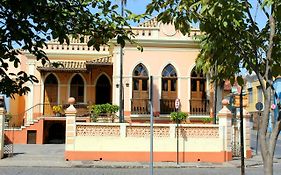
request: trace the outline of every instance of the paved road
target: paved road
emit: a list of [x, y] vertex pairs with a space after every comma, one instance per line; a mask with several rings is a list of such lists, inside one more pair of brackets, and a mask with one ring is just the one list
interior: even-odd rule
[[[251, 146], [253, 153], [253, 155], [256, 155], [256, 147], [257, 135], [257, 131], [253, 130], [252, 129], [251, 136]], [[281, 159], [281, 136], [279, 133], [279, 135], [276, 146], [275, 151], [274, 157], [278, 159]], [[259, 155], [260, 153], [260, 145], [258, 145], [258, 149], [257, 150]], [[258, 137], [258, 144], [260, 144], [260, 141]]]
[[[56, 168], [50, 167], [52, 168], [36, 167], [0, 167], [0, 175], [149, 175], [150, 170], [146, 168], [140, 168], [142, 169], [136, 168], [125, 169], [117, 168], [105, 168], [107, 169], [101, 168]], [[240, 169], [238, 168], [193, 168], [160, 168], [154, 170], [154, 175], [224, 175], [228, 174], [229, 175], [240, 175]], [[262, 175], [263, 171], [261, 167], [256, 168], [246, 168], [246, 175]], [[280, 166], [274, 168], [275, 170], [274, 175], [281, 175]]]

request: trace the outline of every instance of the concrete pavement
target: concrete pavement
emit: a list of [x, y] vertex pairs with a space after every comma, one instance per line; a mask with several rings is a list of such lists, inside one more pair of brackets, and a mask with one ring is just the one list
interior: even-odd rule
[[[0, 160], [0, 167], [78, 167], [109, 168], [148, 168], [150, 163], [144, 162], [119, 162], [97, 161], [64, 161], [64, 145], [55, 144], [35, 145], [30, 144], [28, 145], [14, 145], [14, 153], [12, 157], [8, 157]], [[234, 160], [228, 162], [222, 163], [207, 163], [203, 162], [183, 163], [179, 163], [178, 165], [174, 162], [155, 162], [153, 167], [160, 168], [197, 168], [195, 167], [204, 168], [240, 167], [241, 163], [240, 164], [241, 160], [235, 157]], [[245, 167], [253, 167], [262, 166], [262, 160], [260, 155], [255, 155], [249, 159], [245, 159]], [[281, 158], [275, 158], [274, 161], [275, 164], [281, 164]]]

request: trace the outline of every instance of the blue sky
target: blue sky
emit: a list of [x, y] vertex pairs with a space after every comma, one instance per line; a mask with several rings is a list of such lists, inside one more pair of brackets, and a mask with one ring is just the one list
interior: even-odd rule
[[[127, 4], [126, 8], [137, 14], [145, 13], [146, 5], [151, 2], [151, 0], [127, 0]], [[252, 4], [252, 8], [253, 7], [251, 11], [254, 17], [256, 13], [256, 20], [259, 24], [260, 27], [264, 27], [266, 19], [265, 15], [263, 13], [260, 9], [260, 6], [257, 12], [256, 11], [257, 4], [257, 0], [250, 0], [248, 1]], [[120, 0], [116, 0], [116, 3], [121, 4]], [[134, 23], [133, 25], [135, 25]]]
[[146, 5], [150, 2], [152, 1], [149, 0], [127, 0], [127, 4], [126, 8], [132, 11], [137, 14], [140, 14], [145, 12]]
[[[127, 9], [128, 9], [134, 13], [137, 14], [142, 14], [144, 13], [146, 9], [146, 5], [150, 3], [152, 1], [150, 0], [127, 0], [126, 10]], [[121, 4], [120, 1], [121, 0], [116, 1], [117, 3]], [[132, 24], [132, 26], [136, 26], [138, 24]]]

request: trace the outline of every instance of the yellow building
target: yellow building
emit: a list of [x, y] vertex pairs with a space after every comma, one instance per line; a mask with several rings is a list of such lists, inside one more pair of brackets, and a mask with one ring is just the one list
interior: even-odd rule
[[264, 103], [263, 94], [262, 89], [258, 80], [256, 76], [257, 75], [247, 75], [246, 77], [247, 83], [246, 88], [247, 86], [247, 90], [246, 92], [248, 95], [248, 103], [247, 110], [251, 115], [252, 119], [254, 123], [254, 128], [257, 128], [257, 119], [259, 115], [259, 113], [257, 109], [256, 108], [256, 104], [259, 102]]

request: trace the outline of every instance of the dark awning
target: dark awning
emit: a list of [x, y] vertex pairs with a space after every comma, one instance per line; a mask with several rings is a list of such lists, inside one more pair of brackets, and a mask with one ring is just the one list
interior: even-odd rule
[[111, 56], [106, 56], [108, 57], [103, 57], [92, 60], [80, 61], [63, 61], [51, 62], [42, 66], [37, 67], [37, 71], [38, 70], [41, 72], [86, 72], [92, 69], [96, 66], [109, 66], [113, 65], [112, 61]]
[[85, 72], [87, 71], [85, 62], [83, 61], [59, 61], [57, 62], [53, 62], [46, 64], [43, 66], [37, 67], [37, 71], [38, 70], [42, 72]]

